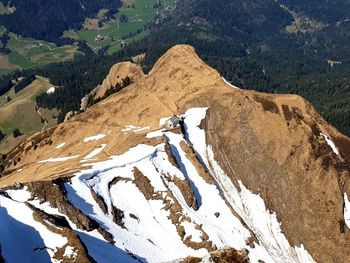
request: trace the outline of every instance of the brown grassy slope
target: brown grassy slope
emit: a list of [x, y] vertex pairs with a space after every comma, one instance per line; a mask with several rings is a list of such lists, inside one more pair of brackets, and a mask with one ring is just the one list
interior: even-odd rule
[[[30, 138], [11, 153], [9, 159], [10, 163], [6, 170], [9, 175], [0, 179], [0, 185], [41, 180], [48, 180], [70, 174], [79, 169], [83, 169], [80, 159], [104, 142], [108, 145], [102, 154], [95, 157], [99, 160], [104, 160], [109, 156], [122, 153], [139, 143], [148, 143], [143, 134], [159, 128], [159, 118], [181, 113], [192, 107], [209, 107], [207, 119], [203, 124], [207, 134], [207, 143], [213, 146], [215, 157], [225, 171], [232, 179], [241, 180], [248, 189], [261, 194], [270, 209], [276, 212], [285, 234], [293, 245], [303, 244], [317, 262], [350, 262], [349, 244], [349, 230], [341, 228], [343, 217], [343, 192], [350, 194], [348, 181], [350, 156], [349, 151], [350, 140], [324, 121], [314, 109], [303, 99], [294, 95], [273, 95], [244, 90], [233, 89], [224, 83], [219, 73], [205, 65], [196, 55], [192, 46], [180, 45], [169, 50], [156, 64], [148, 76], [143, 76], [136, 82], [118, 93], [95, 105], [70, 121], [40, 135]], [[52, 157], [78, 155], [79, 157], [63, 163], [39, 164], [38, 161]], [[320, 133], [326, 134], [337, 143], [341, 156], [334, 155]], [[150, 126], [150, 130], [138, 133], [126, 133], [121, 131], [125, 126], [130, 124], [143, 127]], [[84, 143], [83, 139], [87, 136], [110, 133], [99, 141]], [[63, 141], [67, 144], [61, 149], [54, 148]], [[19, 167], [23, 168], [23, 172], [15, 173]]]

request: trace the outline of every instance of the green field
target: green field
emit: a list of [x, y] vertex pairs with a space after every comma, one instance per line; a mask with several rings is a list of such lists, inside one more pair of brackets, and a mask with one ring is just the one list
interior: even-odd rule
[[9, 61], [12, 65], [16, 65], [21, 67], [22, 68], [27, 69], [25, 68], [30, 68], [32, 65], [27, 58], [22, 55], [16, 51], [12, 51], [8, 56]]
[[[5, 56], [3, 54], [0, 60], [0, 75], [9, 73], [15, 69], [27, 69], [32, 67], [41, 66], [50, 63], [62, 61], [72, 59], [77, 50], [77, 46], [69, 46], [57, 47], [55, 44], [28, 38], [24, 38], [10, 32], [9, 35], [10, 39], [7, 44], [7, 48], [12, 52]], [[0, 31], [0, 35], [4, 33], [4, 30], [1, 26]]]
[[9, 60], [11, 64], [16, 65], [22, 68], [26, 68], [43, 65], [50, 63], [69, 59], [73, 58], [75, 52], [77, 48], [74, 46], [69, 46], [57, 47], [55, 44], [36, 40], [28, 38], [23, 38], [11, 33], [10, 34], [10, 39], [7, 45], [8, 48], [12, 51], [9, 55]]
[[[157, 12], [160, 13], [168, 7], [175, 4], [176, 0], [159, 0], [161, 7], [156, 8], [155, 4], [159, 2], [156, 0], [125, 0], [128, 4], [119, 9], [113, 20], [103, 23], [103, 27], [99, 29], [83, 29], [79, 31], [70, 30], [64, 33], [64, 37], [68, 37], [77, 40], [85, 40], [92, 49], [96, 51], [103, 47], [109, 46], [107, 52], [110, 54], [119, 50], [126, 44], [139, 40], [145, 37], [149, 32], [143, 28], [156, 16]], [[51, 63], [72, 59], [77, 51], [77, 47], [73, 45], [58, 47], [55, 44], [29, 38], [25, 38], [9, 32], [10, 39], [7, 44], [7, 48], [11, 50], [9, 55], [0, 54], [0, 75], [6, 74], [17, 69], [26, 69], [45, 65]], [[94, 41], [99, 34], [106, 39], [99, 41]], [[100, 21], [101, 17], [97, 14], [97, 18], [90, 18], [95, 21]], [[0, 36], [6, 31], [3, 27], [0, 27]], [[127, 18], [125, 22], [119, 22], [122, 16]]]
[[[97, 50], [102, 47], [110, 46], [107, 53], [112, 53], [118, 51], [122, 46], [122, 44], [126, 44], [140, 39], [147, 35], [148, 31], [136, 32], [143, 29], [145, 25], [151, 21], [156, 16], [157, 10], [154, 6], [158, 1], [156, 0], [134, 0], [132, 5], [122, 7], [119, 11], [117, 15], [115, 15], [115, 19], [104, 24], [103, 28], [99, 29], [84, 29], [77, 32], [79, 39], [86, 41], [93, 50]], [[160, 12], [169, 6], [174, 4], [176, 0], [168, 0], [164, 1], [160, 1], [162, 5], [158, 10]], [[104, 36], [106, 39], [99, 41], [95, 41], [95, 38], [99, 35]], [[120, 17], [125, 16], [129, 19], [125, 22], [120, 22]]]

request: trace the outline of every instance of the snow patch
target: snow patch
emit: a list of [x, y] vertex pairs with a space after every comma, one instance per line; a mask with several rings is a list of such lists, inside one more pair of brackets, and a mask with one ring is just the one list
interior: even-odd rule
[[[245, 242], [250, 236], [249, 232], [241, 223], [238, 218], [234, 216], [222, 197], [221, 196], [219, 191], [215, 185], [207, 183], [198, 173], [195, 167], [187, 157], [185, 152], [181, 149], [181, 143], [185, 142], [182, 136], [168, 131], [165, 135], [168, 139], [171, 147], [175, 153], [175, 157], [180, 166], [181, 171], [189, 182], [197, 201], [199, 208], [197, 212], [188, 206], [180, 190], [175, 184], [171, 183], [168, 186], [171, 191], [180, 204], [183, 210], [185, 215], [190, 217], [195, 224], [201, 225], [204, 232], [208, 235], [210, 240], [219, 248], [229, 247], [233, 247], [237, 249], [247, 248]], [[218, 217], [214, 216], [217, 211], [221, 215]]]
[[84, 138], [84, 142], [97, 141], [105, 137], [107, 135], [105, 134], [99, 134], [97, 135]]
[[102, 152], [107, 145], [108, 144], [100, 144], [102, 145], [98, 148], [94, 150], [83, 158], [83, 160], [86, 160], [84, 161], [91, 159], [97, 155]]
[[75, 248], [68, 245], [65, 249], [64, 255], [62, 256], [66, 257], [71, 258], [76, 258], [77, 254], [76, 250]]
[[59, 149], [63, 147], [66, 143], [64, 142], [60, 144], [55, 148], [58, 149]]
[[202, 240], [201, 237], [203, 233], [202, 231], [195, 228], [196, 226], [194, 224], [187, 221], [183, 221], [181, 225], [184, 227], [185, 231], [186, 234], [184, 238], [191, 236], [191, 241], [199, 243], [203, 241]]
[[50, 87], [47, 91], [46, 93], [49, 94], [53, 94], [55, 91], [55, 87]]
[[158, 130], [151, 132], [147, 133], [146, 138], [148, 138], [149, 139], [163, 136], [163, 132], [167, 130], [163, 129], [160, 129], [162, 130]]
[[172, 117], [165, 117], [161, 118], [159, 122], [159, 126], [161, 126], [166, 125], [167, 121]]
[[74, 155], [76, 156], [60, 157], [50, 158], [48, 159], [39, 161], [38, 163], [43, 163], [58, 162], [62, 162], [77, 158], [78, 157], [80, 156], [78, 155]]
[[71, 222], [69, 218], [63, 214], [59, 212], [57, 208], [52, 208], [48, 202], [41, 203], [41, 201], [36, 199], [37, 200], [29, 201], [29, 203], [42, 210], [49, 214], [53, 214], [60, 215], [66, 218], [73, 230], [78, 234], [79, 238], [83, 241], [86, 246], [89, 253], [97, 262], [124, 262], [122, 263], [136, 262], [126, 252], [113, 245], [106, 242], [106, 241], [97, 230], [89, 231], [84, 231], [77, 228], [75, 224]]
[[332, 140], [331, 139], [330, 140], [328, 136], [322, 133], [320, 134], [323, 136], [327, 143], [331, 148], [333, 152], [337, 155], [339, 155], [339, 152], [336, 146]]
[[31, 194], [28, 190], [28, 187], [26, 186], [21, 189], [15, 190], [7, 190], [6, 192], [10, 197], [13, 200], [19, 202], [23, 202], [27, 201], [31, 198]]
[[[67, 191], [69, 200], [78, 208], [98, 222], [112, 234], [116, 243], [114, 245], [122, 251], [126, 249], [150, 262], [156, 262], [174, 260], [191, 254], [198, 255], [204, 254], [207, 250], [201, 250], [197, 252], [184, 245], [169, 217], [169, 212], [164, 209], [164, 204], [162, 200], [147, 200], [133, 182], [122, 180], [111, 186], [108, 184], [115, 178], [134, 179], [133, 171], [135, 166], [149, 179], [156, 192], [162, 192], [166, 191], [162, 176], [157, 171], [153, 164], [153, 159], [156, 159], [156, 163], [161, 161], [166, 155], [163, 144], [157, 146], [139, 145], [131, 149], [123, 155], [113, 157], [107, 161], [93, 164], [93, 168], [87, 171], [83, 171], [76, 176], [72, 178], [71, 183], [65, 184]], [[123, 224], [124, 222], [126, 230], [115, 223], [110, 215], [112, 210], [112, 205], [125, 213], [124, 214]], [[91, 189], [97, 192], [104, 200], [108, 207], [108, 216], [103, 212], [91, 195]]]
[[344, 219], [346, 224], [349, 229], [350, 229], [350, 202], [346, 193], [344, 193]]
[[124, 129], [120, 130], [125, 134], [129, 132], [134, 132], [134, 133], [143, 131], [151, 128], [149, 126], [145, 127], [140, 127], [132, 125], [126, 125]]
[[222, 78], [223, 80], [226, 84], [235, 89], [240, 89], [236, 86], [235, 86], [229, 82], [223, 77]]

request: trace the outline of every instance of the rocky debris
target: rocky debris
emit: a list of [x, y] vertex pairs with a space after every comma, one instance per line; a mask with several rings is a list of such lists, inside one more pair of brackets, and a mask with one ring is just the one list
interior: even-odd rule
[[[170, 212], [170, 216], [169, 218], [176, 227], [178, 228], [182, 220], [184, 220], [184, 218], [182, 214], [182, 209], [176, 198], [174, 196], [170, 190], [168, 190], [167, 193], [166, 197], [163, 199], [164, 205], [164, 209]], [[180, 238], [184, 238], [184, 235], [179, 234]]]
[[140, 170], [135, 167], [134, 168], [134, 178], [135, 178], [134, 182], [139, 189], [143, 194], [147, 200], [158, 199], [160, 199], [155, 196], [156, 194], [154, 188], [151, 184], [150, 180], [145, 176], [144, 176]]
[[124, 221], [123, 223], [124, 217], [124, 213], [123, 211], [119, 209], [114, 206], [112, 206], [112, 210], [113, 220], [116, 224], [123, 228], [125, 228]]
[[202, 242], [195, 242], [191, 241], [191, 236], [185, 237], [186, 233], [185, 228], [180, 224], [185, 221], [186, 221], [191, 223], [191, 219], [185, 215], [184, 215], [181, 207], [178, 201], [174, 196], [170, 190], [168, 189], [167, 194], [163, 200], [164, 205], [164, 209], [170, 212], [169, 218], [176, 227], [178, 234], [185, 245], [193, 249], [197, 250], [201, 248], [206, 248], [209, 252], [215, 250], [216, 248], [209, 239], [208, 235], [207, 235], [200, 225], [196, 225], [196, 229], [200, 230], [203, 233], [201, 237]]
[[30, 203], [26, 202], [26, 205], [32, 209], [34, 213], [42, 219], [60, 228], [67, 227], [65, 228], [69, 228], [70, 227], [68, 222], [65, 217], [58, 215], [54, 215], [48, 214], [32, 205]]
[[196, 250], [203, 248], [204, 248], [209, 252], [215, 251], [218, 248], [214, 245], [213, 245], [212, 241], [209, 240], [209, 236], [203, 230], [201, 225], [196, 225], [196, 229], [200, 230], [203, 233], [201, 237], [202, 242], [195, 242], [191, 240], [192, 238], [192, 236], [188, 236], [185, 238], [183, 238], [183, 241], [187, 246], [192, 248]]
[[198, 210], [198, 206], [196, 198], [188, 180], [182, 180], [176, 177], [175, 177], [171, 179], [170, 179], [180, 190], [188, 206], [194, 209], [194, 210]]
[[203, 258], [193, 257], [188, 257], [182, 260], [181, 259], [181, 263], [199, 263], [204, 261], [201, 261], [205, 259], [205, 262], [212, 263], [248, 263], [250, 262], [248, 256], [248, 251], [244, 250], [238, 251], [232, 248], [225, 248], [227, 249], [217, 250], [212, 252], [206, 257], [202, 259]]
[[103, 212], [104, 213], [107, 215], [108, 213], [108, 207], [103, 198], [91, 188], [91, 190], [90, 188], [91, 194], [92, 196]]
[[191, 162], [195, 167], [199, 175], [209, 184], [215, 184], [213, 180], [210, 176], [205, 167], [198, 158], [198, 157], [191, 146], [183, 141], [180, 143], [181, 147], [186, 154], [186, 156]]
[[165, 147], [165, 151], [168, 157], [168, 159], [172, 165], [180, 170], [180, 167], [176, 159], [171, 150], [171, 145], [170, 147], [169, 142], [166, 142]]
[[247, 263], [249, 262], [248, 255], [248, 250], [238, 251], [232, 248], [228, 248], [226, 249], [214, 251], [211, 255], [210, 259], [215, 263]]
[[68, 216], [69, 219], [80, 229], [90, 231], [98, 228], [99, 226], [96, 222], [85, 215], [81, 211], [71, 204], [67, 197], [65, 196], [64, 181], [60, 180], [54, 181], [56, 182], [51, 181], [35, 182], [27, 184], [29, 190], [32, 194], [32, 196], [38, 198], [43, 202], [48, 202], [51, 206], [56, 208], [62, 213]]
[[112, 235], [105, 230], [106, 229], [101, 228], [97, 222], [86, 215], [80, 210], [71, 204], [65, 194], [65, 189], [64, 185], [65, 179], [59, 179], [54, 181], [47, 181], [28, 183], [27, 186], [33, 197], [39, 198], [43, 202], [48, 202], [53, 207], [58, 209], [60, 213], [64, 214], [80, 229], [88, 231], [91, 231], [95, 229], [109, 242], [112, 243], [114, 242]]
[[[53, 258], [62, 262], [81, 262], [85, 263], [92, 262], [96, 261], [89, 255], [85, 245], [70, 226], [67, 220], [62, 216], [49, 214], [41, 210], [26, 202], [26, 205], [33, 210], [33, 216], [35, 220], [41, 223], [47, 227], [51, 231], [55, 233], [67, 238], [68, 242], [64, 247], [58, 248], [53, 257]], [[64, 253], [67, 246], [73, 247], [75, 251], [74, 255], [69, 256]]]

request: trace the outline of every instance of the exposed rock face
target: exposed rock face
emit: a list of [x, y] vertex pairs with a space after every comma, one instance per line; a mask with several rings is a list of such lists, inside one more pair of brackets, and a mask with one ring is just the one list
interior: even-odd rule
[[45, 182], [35, 182], [27, 184], [30, 192], [31, 192], [33, 197], [37, 198], [43, 202], [48, 202], [53, 207], [57, 208], [59, 212], [68, 216], [68, 218], [77, 225], [77, 227], [81, 229], [90, 231], [97, 228], [98, 224], [94, 221], [89, 218], [78, 209], [72, 205], [64, 194], [65, 190], [64, 188], [63, 181], [56, 181], [56, 183], [49, 181]]
[[[131, 63], [116, 65], [93, 98], [103, 98], [108, 88], [114, 86], [127, 76], [131, 78], [133, 83], [119, 92], [96, 104], [85, 112], [44, 134], [34, 135], [11, 152], [6, 159], [4, 177], [0, 178], [0, 186], [25, 183], [33, 195], [48, 202], [71, 220], [77, 227], [88, 234], [96, 229], [110, 243], [140, 259], [163, 258], [164, 254], [148, 254], [177, 239], [176, 248], [162, 247], [170, 253], [177, 250], [194, 257], [184, 262], [197, 262], [201, 248], [208, 252], [220, 250], [210, 255], [213, 262], [228, 262], [237, 255], [237, 262], [245, 262], [247, 256], [253, 263], [259, 260], [283, 262], [321, 262], [349, 262], [350, 231], [344, 219], [344, 194], [350, 195], [350, 140], [324, 121], [308, 102], [296, 95], [271, 95], [229, 87], [218, 73], [203, 63], [189, 46], [179, 45], [168, 51], [156, 64], [146, 77]], [[271, 220], [277, 219], [282, 228], [270, 232], [276, 237], [282, 235], [287, 241], [277, 238], [270, 242], [261, 225], [266, 220], [254, 221], [254, 216], [262, 214]], [[183, 129], [164, 128], [164, 117], [184, 116]], [[236, 222], [240, 233], [230, 238], [229, 226], [223, 226], [226, 231], [220, 232], [223, 222]], [[173, 229], [164, 232], [164, 241], [154, 234], [159, 228], [171, 223]], [[52, 180], [64, 177], [73, 177], [63, 184], [66, 188], [58, 188]], [[136, 240], [146, 246], [142, 253], [132, 244]], [[194, 108], [205, 114], [197, 119], [191, 114]], [[122, 233], [131, 233], [133, 242], [125, 241]], [[246, 248], [250, 253], [242, 257], [236, 252]], [[135, 79], [119, 72], [130, 72], [130, 67], [134, 72]], [[235, 249], [223, 252], [226, 245]], [[275, 219], [265, 208], [277, 214]], [[256, 209], [250, 210], [252, 204], [257, 205]], [[261, 248], [266, 254], [256, 253]]]

